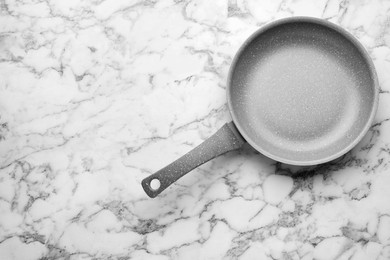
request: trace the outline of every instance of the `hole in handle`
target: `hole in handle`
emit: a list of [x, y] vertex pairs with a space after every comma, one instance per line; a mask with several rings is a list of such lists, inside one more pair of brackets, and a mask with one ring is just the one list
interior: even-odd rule
[[161, 182], [157, 179], [152, 179], [150, 183], [150, 185], [151, 189], [155, 191], [159, 189], [161, 185]]

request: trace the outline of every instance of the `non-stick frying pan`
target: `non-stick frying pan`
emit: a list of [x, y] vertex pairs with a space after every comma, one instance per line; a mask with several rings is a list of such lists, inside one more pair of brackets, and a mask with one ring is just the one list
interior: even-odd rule
[[196, 167], [223, 153], [239, 148], [246, 142], [261, 153], [277, 161], [294, 165], [313, 165], [327, 162], [344, 154], [355, 146], [364, 136], [371, 124], [377, 108], [379, 87], [377, 77], [373, 63], [363, 46], [349, 33], [340, 27], [324, 20], [306, 17], [295, 17], [275, 21], [261, 28], [245, 41], [233, 60], [228, 77], [227, 88], [228, 105], [233, 121], [226, 124], [212, 136], [197, 147], [171, 164], [143, 180], [142, 185], [148, 196], [155, 197], [178, 179]]

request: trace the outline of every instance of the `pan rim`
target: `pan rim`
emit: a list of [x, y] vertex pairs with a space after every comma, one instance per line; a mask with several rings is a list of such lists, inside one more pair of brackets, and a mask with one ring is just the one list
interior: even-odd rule
[[[368, 52], [361, 42], [345, 29], [338, 25], [324, 19], [304, 16], [297, 16], [293, 17], [283, 18], [268, 23], [261, 27], [248, 37], [240, 47], [234, 57], [229, 70], [227, 84], [227, 100], [229, 111], [235, 125], [242, 136], [251, 146], [264, 155], [276, 161], [291, 165], [304, 166], [316, 165], [328, 162], [340, 157], [348, 152], [360, 142], [366, 134], [371, 126], [378, 108], [379, 92], [379, 86], [377, 74], [374, 64]], [[357, 137], [345, 147], [339, 151], [331, 155], [322, 158], [311, 160], [293, 160], [279, 156], [268, 151], [262, 147], [257, 143], [248, 135], [240, 124], [234, 111], [232, 105], [231, 90], [233, 75], [236, 66], [239, 59], [246, 48], [257, 36], [274, 27], [284, 24], [296, 23], [298, 22], [302, 22], [320, 25], [328, 28], [338, 33], [354, 45], [362, 56], [369, 69], [369, 73], [371, 77], [374, 86], [374, 98], [372, 103], [370, 116]]]

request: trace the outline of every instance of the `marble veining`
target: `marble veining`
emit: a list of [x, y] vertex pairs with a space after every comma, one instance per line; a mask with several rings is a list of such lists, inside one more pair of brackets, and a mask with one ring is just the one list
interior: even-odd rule
[[[289, 0], [263, 1], [247, 0], [185, 1], [97, 0], [89, 1], [27, 0], [17, 1], [1, 0], [0, 8], [0, 259], [353, 259], [390, 259], [390, 2], [385, 0], [357, 1], [319, 0]], [[262, 25], [275, 19], [298, 15], [320, 17], [340, 25], [356, 36], [368, 50], [377, 69], [381, 91], [378, 111], [373, 126], [356, 148], [338, 160], [314, 167], [294, 167], [275, 162], [257, 153], [248, 146], [220, 157], [196, 169], [155, 199], [148, 198], [141, 188], [141, 180], [179, 157], [203, 141], [230, 119], [226, 104], [226, 82], [229, 66], [236, 51], [248, 36]]]

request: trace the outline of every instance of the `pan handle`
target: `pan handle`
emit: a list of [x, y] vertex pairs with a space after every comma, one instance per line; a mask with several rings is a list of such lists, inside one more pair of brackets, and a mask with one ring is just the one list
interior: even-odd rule
[[142, 186], [144, 190], [149, 197], [154, 198], [177, 180], [198, 166], [220, 155], [232, 150], [238, 149], [246, 142], [240, 134], [233, 122], [230, 122], [221, 127], [217, 132], [198, 146], [186, 154], [164, 168], [142, 180]]

